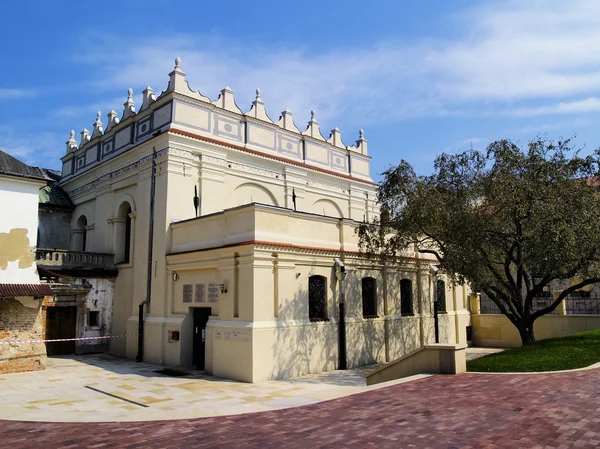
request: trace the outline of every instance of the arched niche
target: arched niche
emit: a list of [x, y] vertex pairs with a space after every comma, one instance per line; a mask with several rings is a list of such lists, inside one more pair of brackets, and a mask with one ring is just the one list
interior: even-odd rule
[[234, 191], [234, 205], [241, 205], [253, 203], [260, 203], [275, 206], [280, 206], [272, 192], [267, 188], [261, 185], [254, 183], [245, 183], [238, 186]]

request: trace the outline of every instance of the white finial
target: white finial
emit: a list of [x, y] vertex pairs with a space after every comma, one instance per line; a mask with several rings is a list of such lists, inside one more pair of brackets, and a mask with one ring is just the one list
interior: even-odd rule
[[181, 58], [179, 56], [175, 58], [175, 69], [180, 69]]
[[75, 139], [75, 131], [71, 129], [70, 133], [70, 137], [68, 141], [66, 143], [66, 149], [67, 153], [68, 153], [78, 148], [78, 145], [76, 140]]
[[101, 121], [101, 111], [98, 111], [97, 114], [96, 120], [93, 126], [93, 129], [92, 138], [98, 137], [104, 133], [103, 129], [103, 125]]
[[256, 100], [260, 100], [260, 92], [261, 94], [260, 88], [257, 88], [256, 91]]
[[133, 98], [132, 99], [133, 93], [133, 89], [129, 87], [128, 92], [128, 97], [125, 103], [124, 102], [124, 107], [122, 119], [125, 119], [131, 116], [135, 115], [135, 106]]

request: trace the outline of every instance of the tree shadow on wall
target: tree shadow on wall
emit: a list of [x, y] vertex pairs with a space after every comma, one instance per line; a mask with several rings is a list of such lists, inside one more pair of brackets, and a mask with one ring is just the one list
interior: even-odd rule
[[[294, 377], [310, 373], [318, 373], [337, 369], [339, 361], [338, 352], [338, 322], [332, 314], [332, 301], [335, 294], [329, 277], [327, 288], [327, 321], [309, 322], [309, 310], [308, 277], [305, 277], [305, 284], [298, 288], [291, 298], [281, 298], [277, 323], [276, 339], [272, 346], [273, 362], [272, 379], [278, 379]], [[315, 274], [311, 272], [308, 276]]]

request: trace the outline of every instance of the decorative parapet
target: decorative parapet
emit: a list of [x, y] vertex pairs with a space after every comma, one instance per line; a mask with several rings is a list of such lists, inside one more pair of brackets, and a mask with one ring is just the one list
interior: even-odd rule
[[130, 149], [150, 138], [153, 134], [171, 129], [185, 132], [191, 135], [197, 135], [210, 141], [220, 141], [293, 162], [305, 164], [310, 168], [343, 175], [370, 182], [370, 158], [367, 152], [367, 142], [361, 129], [356, 145], [347, 146], [343, 143], [340, 129], [334, 128], [326, 140], [321, 133], [315, 111], [311, 111], [311, 118], [305, 131], [300, 132], [293, 120], [291, 110], [284, 110], [276, 124], [269, 118], [258, 89], [250, 110], [245, 113], [236, 105], [233, 89], [225, 87], [215, 101], [191, 89], [180, 66], [180, 58], [176, 58], [174, 70], [169, 74], [168, 88], [157, 97], [149, 86], [143, 92], [143, 101], [139, 112], [135, 111], [132, 88], [128, 90], [128, 96], [120, 122], [114, 111], [108, 114], [108, 125], [104, 131], [99, 112], [91, 136], [87, 130], [82, 130], [79, 147], [72, 136], [67, 143], [67, 152], [63, 159], [63, 181]]
[[114, 254], [73, 251], [37, 248], [36, 253], [36, 260], [39, 265], [49, 267], [74, 268], [97, 269], [114, 269]]

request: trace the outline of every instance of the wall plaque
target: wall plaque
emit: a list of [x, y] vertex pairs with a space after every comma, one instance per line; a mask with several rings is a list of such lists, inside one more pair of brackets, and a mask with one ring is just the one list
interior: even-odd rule
[[204, 303], [206, 302], [205, 293], [205, 284], [196, 284], [195, 287], [195, 302]]
[[183, 287], [183, 302], [186, 303], [192, 302], [192, 291], [193, 285], [191, 284], [184, 284]]
[[220, 285], [218, 284], [208, 284], [208, 302], [210, 303], [214, 303], [218, 302], [219, 296]]

